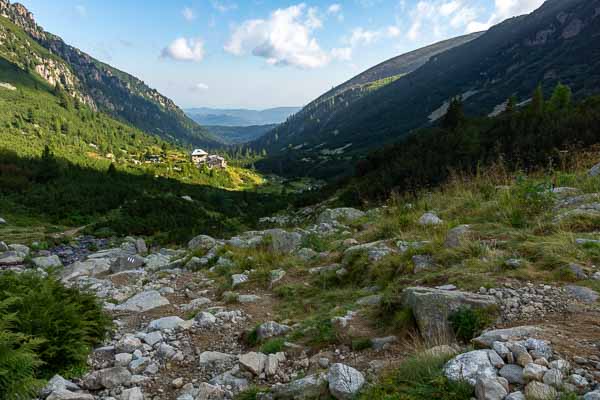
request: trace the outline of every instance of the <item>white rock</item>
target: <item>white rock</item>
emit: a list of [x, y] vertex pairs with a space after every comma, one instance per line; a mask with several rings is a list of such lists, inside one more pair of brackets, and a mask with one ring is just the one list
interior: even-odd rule
[[184, 320], [177, 316], [168, 316], [170, 317], [165, 317], [155, 320], [151, 321], [148, 327], [148, 331], [153, 332], [151, 331], [155, 331], [174, 330], [180, 328], [185, 324]]
[[329, 383], [329, 389], [334, 398], [340, 400], [350, 400], [359, 392], [365, 383], [364, 377], [362, 373], [351, 367], [337, 362], [330, 367], [327, 375], [327, 379]]
[[495, 368], [490, 361], [488, 351], [484, 350], [477, 350], [462, 354], [461, 354], [449, 361], [444, 368], [444, 373], [447, 378], [453, 381], [465, 381], [474, 387], [478, 378], [488, 378], [493, 379], [497, 376]]
[[241, 355], [239, 358], [239, 364], [241, 368], [250, 372], [256, 376], [258, 376], [264, 371], [265, 365], [267, 361], [267, 357], [264, 353], [251, 352]]

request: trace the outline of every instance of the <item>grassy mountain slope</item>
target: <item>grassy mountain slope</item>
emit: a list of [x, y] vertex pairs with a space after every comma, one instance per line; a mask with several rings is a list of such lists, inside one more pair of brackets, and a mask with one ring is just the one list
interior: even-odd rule
[[59, 83], [73, 96], [92, 107], [164, 139], [208, 147], [218, 145], [217, 139], [189, 118], [170, 100], [138, 79], [97, 60], [64, 42], [61, 38], [45, 31], [37, 25], [31, 13], [24, 7], [17, 3], [12, 5], [6, 0], [1, 0], [0, 5], [0, 49], [12, 56], [9, 60], [36, 72], [52, 85]]
[[[37, 226], [73, 227], [91, 224], [90, 231], [112, 232], [123, 235], [134, 233], [155, 237], [159, 241], [187, 240], [199, 231], [230, 234], [254, 223], [257, 219], [287, 205], [287, 198], [280, 202], [277, 195], [235, 190], [255, 187], [262, 183], [262, 178], [248, 170], [232, 167], [224, 171], [201, 171], [192, 165], [185, 150], [110, 117], [72, 99], [66, 92], [57, 91], [35, 73], [28, 72], [0, 57], [0, 207], [0, 213], [9, 223], [6, 228], [13, 234]], [[160, 154], [161, 162], [157, 164], [146, 164], [143, 157], [148, 154]], [[52, 153], [40, 157], [47, 145]]]
[[538, 83], [542, 83], [545, 89], [550, 89], [559, 81], [572, 87], [575, 96], [580, 97], [597, 92], [600, 87], [600, 41], [596, 40], [600, 29], [600, 0], [549, 0], [538, 10], [529, 15], [511, 19], [494, 27], [478, 38], [440, 54], [409, 75], [364, 97], [330, 119], [318, 130], [309, 129], [286, 138], [278, 147], [290, 147], [294, 150], [282, 152], [267, 167], [276, 168], [284, 163], [288, 171], [299, 171], [314, 175], [328, 176], [352, 173], [351, 165], [370, 149], [396, 141], [412, 129], [429, 124], [433, 114], [443, 115], [444, 106], [452, 97], [462, 95], [468, 113], [485, 115], [494, 112], [509, 97], [515, 95], [519, 101], [527, 100]]

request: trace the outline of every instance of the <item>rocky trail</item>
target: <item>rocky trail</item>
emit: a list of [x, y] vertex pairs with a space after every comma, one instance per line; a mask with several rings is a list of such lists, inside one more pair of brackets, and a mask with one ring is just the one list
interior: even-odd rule
[[[566, 388], [591, 400], [600, 399], [600, 311], [597, 292], [584, 286], [525, 282], [508, 277], [495, 287], [481, 287], [477, 292], [460, 290], [452, 284], [405, 287], [400, 302], [413, 313], [417, 331], [405, 336], [378, 325], [372, 320], [384, 297], [377, 287], [364, 287], [350, 308], [340, 308], [330, 322], [340, 340], [334, 344], [311, 345], [293, 334], [302, 330], [302, 316], [288, 320], [279, 317], [283, 301], [276, 288], [287, 285], [309, 287], [309, 280], [326, 273], [340, 278], [350, 273], [352, 255], [364, 254], [371, 263], [424, 246], [425, 241], [385, 240], [363, 243], [356, 239], [349, 222], [382, 212], [378, 209], [366, 214], [354, 209], [329, 209], [321, 212], [313, 225], [291, 231], [276, 229], [248, 232], [225, 241], [202, 235], [192, 239], [185, 249], [148, 248], [143, 239], [129, 237], [119, 242], [82, 236], [65, 245], [46, 250], [35, 250], [23, 245], [0, 243], [0, 269], [17, 271], [58, 269], [63, 284], [94, 292], [112, 316], [115, 328], [111, 338], [89, 356], [90, 373], [71, 382], [57, 376], [51, 380], [41, 397], [52, 400], [137, 400], [144, 399], [187, 400], [231, 399], [254, 388], [260, 388], [257, 399], [312, 399], [321, 398], [350, 399], [419, 348], [434, 352], [462, 353], [448, 362], [444, 371], [450, 379], [470, 382], [475, 387], [477, 399], [542, 400], [555, 397]], [[474, 341], [477, 350], [446, 345], [455, 341], [449, 315], [464, 306], [474, 309], [496, 310], [497, 316], [493, 329]], [[273, 268], [268, 271], [268, 285], [256, 285], [256, 277], [265, 271], [235, 269], [234, 252], [256, 249], [292, 257], [301, 266], [295, 269]], [[333, 254], [303, 246], [308, 234], [326, 237], [338, 234], [340, 250]], [[472, 226], [462, 225], [447, 231], [445, 247], [456, 246], [472, 233]], [[432, 268], [432, 257], [418, 254], [412, 258], [415, 270]], [[426, 212], [417, 221], [423, 227], [441, 224], [437, 215]], [[368, 338], [369, 345], [361, 348], [350, 345], [352, 337]], [[584, 210], [580, 199], [571, 199], [569, 212]], [[260, 345], [279, 337], [280, 345], [267, 351]], [[245, 255], [251, 266], [255, 256]], [[521, 261], [508, 259], [507, 264], [517, 264]], [[597, 272], [585, 270], [586, 277]]]

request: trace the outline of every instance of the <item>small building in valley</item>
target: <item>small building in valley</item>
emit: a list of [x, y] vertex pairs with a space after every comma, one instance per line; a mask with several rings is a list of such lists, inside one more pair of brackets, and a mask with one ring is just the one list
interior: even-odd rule
[[211, 169], [227, 169], [227, 161], [223, 157], [216, 155], [210, 155], [205, 151], [201, 149], [195, 149], [191, 154], [191, 159], [194, 164], [198, 167], [206, 166]]

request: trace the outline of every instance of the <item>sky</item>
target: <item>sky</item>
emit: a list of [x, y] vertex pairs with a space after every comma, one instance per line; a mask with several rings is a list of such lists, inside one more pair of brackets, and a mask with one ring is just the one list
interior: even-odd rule
[[303, 106], [326, 91], [372, 66], [398, 55], [447, 38], [485, 29], [510, 17], [530, 12], [540, 6], [544, 0], [307, 0], [303, 1], [256, 0], [21, 0], [46, 30], [60, 36], [68, 43], [113, 66], [138, 77], [185, 108], [194, 107], [243, 108], [259, 109], [282, 106]]

